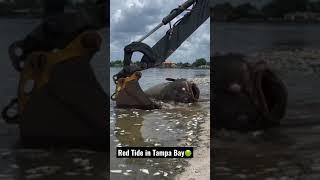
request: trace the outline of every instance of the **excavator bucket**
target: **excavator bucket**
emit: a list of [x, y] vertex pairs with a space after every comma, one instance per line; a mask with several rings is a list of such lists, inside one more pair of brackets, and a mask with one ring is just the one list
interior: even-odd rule
[[112, 97], [116, 102], [117, 107], [122, 108], [152, 109], [160, 108], [160, 105], [155, 103], [150, 99], [167, 102], [192, 103], [194, 103], [198, 101], [200, 93], [198, 86], [193, 82], [186, 79], [177, 79], [167, 78], [166, 80], [170, 82], [161, 83], [150, 88], [145, 91], [142, 90], [140, 86], [138, 81], [141, 76], [141, 72], [135, 72], [134, 74], [128, 77], [124, 78], [120, 78], [117, 82], [117, 86], [116, 91]]
[[154, 102], [145, 94], [140, 86], [138, 81], [141, 76], [141, 72], [135, 72], [134, 74], [128, 77], [124, 78], [120, 78], [118, 81], [115, 97], [112, 99], [116, 101], [116, 106], [119, 108], [128, 108], [147, 109], [145, 110], [152, 109], [156, 109], [160, 108], [160, 105]]
[[12, 65], [20, 74], [19, 84], [17, 96], [4, 108], [1, 114], [4, 120], [8, 123], [17, 125], [20, 137], [19, 144], [26, 148], [44, 148], [48, 147], [71, 148], [79, 148], [92, 149], [105, 152], [108, 149], [106, 145], [108, 139], [107, 124], [108, 111], [106, 109], [109, 103], [108, 96], [96, 78], [95, 73], [91, 67], [90, 61], [100, 49], [103, 38], [98, 31], [105, 28], [109, 25], [107, 20], [109, 15], [106, 0], [100, 0], [94, 1], [89, 5], [84, 7], [72, 8], [72, 11], [64, 11], [68, 0], [44, 0], [42, 4], [43, 14], [41, 22], [29, 33], [22, 39], [11, 44], [8, 50], [9, 55]]
[[106, 119], [108, 115], [105, 109], [108, 103], [107, 99], [108, 97], [98, 82], [90, 65], [89, 56], [72, 60], [56, 65], [48, 83], [39, 88], [35, 89], [28, 100], [24, 109], [19, 115], [20, 138], [24, 147], [31, 148], [55, 147], [56, 146], [63, 147], [92, 149], [100, 151], [105, 151], [107, 138], [106, 132], [107, 124]]

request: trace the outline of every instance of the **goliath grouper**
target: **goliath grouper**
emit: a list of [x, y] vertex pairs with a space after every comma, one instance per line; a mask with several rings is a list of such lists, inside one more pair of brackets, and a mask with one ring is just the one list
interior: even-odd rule
[[165, 79], [171, 82], [167, 82], [156, 85], [146, 90], [145, 93], [148, 96], [157, 100], [165, 101], [169, 101], [185, 103], [192, 103], [198, 101], [200, 93], [200, 91], [196, 84], [191, 81], [189, 81], [185, 79], [177, 79], [167, 78]]
[[162, 83], [154, 86], [150, 88], [144, 92], [140, 86], [138, 82], [141, 76], [141, 72], [135, 72], [131, 77], [127, 78], [123, 78], [119, 79], [118, 84], [119, 89], [114, 98], [116, 102], [118, 108], [127, 108], [150, 109], [156, 109], [161, 108], [159, 104], [151, 100], [152, 99], [168, 102], [193, 103], [198, 101], [200, 93], [200, 91], [196, 84], [191, 81], [184, 79], [177, 79], [167, 78], [168, 82]]

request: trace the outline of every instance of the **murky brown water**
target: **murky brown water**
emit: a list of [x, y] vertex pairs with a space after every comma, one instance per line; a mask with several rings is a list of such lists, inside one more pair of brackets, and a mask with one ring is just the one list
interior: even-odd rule
[[[121, 173], [112, 173], [112, 178], [119, 179], [149, 179], [172, 179], [176, 174], [180, 173], [187, 164], [186, 160], [176, 159], [116, 159], [114, 150], [117, 145], [154, 146], [171, 146], [184, 145], [197, 146], [197, 141], [200, 124], [204, 121], [209, 120], [209, 70], [165, 70], [151, 69], [144, 72], [140, 81], [143, 88], [149, 87], [163, 81], [169, 75], [173, 78], [181, 78], [181, 77], [193, 79], [200, 87], [201, 93], [201, 97], [208, 100], [197, 104], [190, 105], [174, 104], [166, 104], [164, 109], [152, 111], [128, 110], [123, 110], [111, 108], [110, 112], [111, 116], [111, 146], [111, 170], [121, 170]], [[3, 121], [0, 122], [0, 179], [68, 179], [106, 179], [106, 155], [108, 154], [79, 150], [35, 150], [18, 148], [13, 146], [18, 142], [18, 134], [17, 127], [5, 125]], [[16, 95], [17, 86], [19, 75], [13, 68], [8, 58], [7, 49], [10, 43], [21, 38], [38, 23], [38, 20], [11, 19], [0, 19], [2, 38], [0, 44], [0, 62], [1, 68], [0, 75], [1, 85], [0, 107], [6, 105], [10, 99]], [[109, 75], [106, 69], [105, 54], [99, 53], [92, 61], [92, 66], [100, 83], [107, 92], [108, 85], [106, 82]], [[120, 69], [116, 69], [110, 74], [114, 74]], [[146, 168], [150, 174], [146, 174]], [[110, 106], [114, 107], [113, 101]], [[22, 32], [21, 28], [26, 28]], [[111, 92], [115, 88], [111, 87]]]
[[[261, 179], [272, 180], [279, 179], [283, 180], [292, 179], [300, 179], [305, 180], [320, 179], [320, 137], [320, 114], [319, 110], [320, 104], [320, 77], [318, 71], [314, 70], [306, 71], [309, 66], [301, 69], [300, 63], [293, 64], [286, 62], [281, 63], [290, 69], [278, 66], [281, 76], [287, 86], [289, 93], [289, 98], [287, 116], [281, 121], [281, 126], [264, 132], [260, 131], [241, 134], [236, 132], [226, 131], [220, 131], [215, 133], [214, 179], [238, 180], [239, 179]], [[279, 53], [286, 56], [281, 58], [277, 56], [278, 61], [290, 60], [295, 61], [308, 61], [302, 58], [300, 53], [304, 53], [304, 57], [309, 58], [314, 55], [307, 55], [302, 51], [298, 52], [285, 52]], [[269, 59], [273, 57], [271, 53], [263, 59]], [[320, 59], [315, 58], [313, 62], [319, 62]]]
[[[165, 77], [179, 78], [184, 77], [192, 80], [198, 84], [201, 92], [200, 99], [207, 99], [206, 101], [193, 104], [163, 104], [163, 108], [159, 110], [150, 110], [150, 111], [131, 109], [132, 110], [114, 108], [116, 103], [111, 102], [111, 122], [110, 126], [111, 138], [110, 150], [111, 174], [111, 179], [137, 179], [141, 180], [158, 179], [173, 179], [178, 174], [182, 172], [188, 163], [183, 159], [162, 159], [164, 158], [150, 159], [145, 158], [140, 159], [116, 158], [115, 149], [118, 146], [192, 146], [196, 147], [199, 142], [199, 132], [201, 131], [200, 124], [209, 120], [210, 116], [209, 87], [209, 70], [175, 69], [151, 69], [143, 72], [143, 77], [139, 81], [142, 88], [144, 89], [165, 81]], [[115, 73], [121, 69], [116, 68], [112, 68], [110, 73]], [[114, 85], [111, 83], [111, 91], [114, 91]]]

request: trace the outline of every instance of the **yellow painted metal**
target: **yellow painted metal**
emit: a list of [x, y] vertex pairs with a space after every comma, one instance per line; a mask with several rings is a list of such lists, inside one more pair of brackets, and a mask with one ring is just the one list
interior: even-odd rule
[[[79, 35], [72, 41], [63, 49], [57, 50], [50, 52], [40, 51], [31, 53], [26, 59], [25, 64], [21, 73], [20, 78], [18, 90], [18, 100], [19, 112], [23, 112], [24, 109], [29, 99], [31, 94], [34, 90], [38, 89], [48, 83], [50, 76], [52, 70], [55, 65], [66, 61], [73, 60], [77, 59], [77, 57], [81, 57], [89, 55], [93, 52], [90, 49], [83, 47], [82, 41], [84, 37], [90, 33], [98, 33], [94, 32], [86, 31]], [[26, 92], [27, 83], [31, 83], [33, 89], [27, 92]]]
[[141, 77], [142, 75], [143, 74], [139, 71], [137, 71], [132, 74], [132, 75], [125, 78], [119, 78], [118, 82], [117, 80], [116, 89], [114, 95], [113, 94], [112, 98], [114, 101], [121, 90], [125, 89], [127, 83], [131, 81], [136, 80], [138, 81]]

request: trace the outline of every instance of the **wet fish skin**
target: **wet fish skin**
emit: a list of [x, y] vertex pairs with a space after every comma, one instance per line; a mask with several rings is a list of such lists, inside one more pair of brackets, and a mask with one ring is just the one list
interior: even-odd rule
[[171, 101], [183, 103], [193, 103], [198, 101], [200, 93], [200, 91], [198, 87], [194, 82], [186, 80], [186, 79], [171, 79], [166, 78], [171, 82], [167, 82], [156, 85], [146, 90], [145, 93], [148, 96], [157, 100], [167, 101]]

